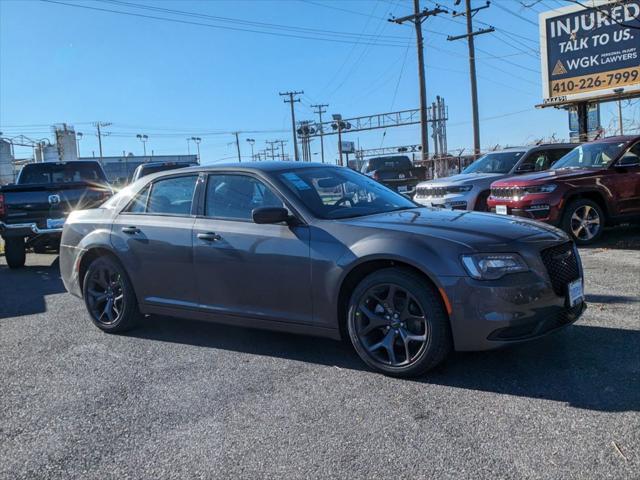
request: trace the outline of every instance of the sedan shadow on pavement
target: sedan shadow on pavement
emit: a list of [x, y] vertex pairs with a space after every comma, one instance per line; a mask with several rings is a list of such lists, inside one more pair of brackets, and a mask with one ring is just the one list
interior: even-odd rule
[[9, 269], [4, 262], [0, 262], [0, 319], [42, 313], [46, 311], [45, 296], [54, 294], [66, 292], [60, 276], [59, 261], [59, 256], [42, 255], [38, 265], [28, 265], [22, 268], [13, 270]]
[[[640, 411], [640, 331], [580, 325], [573, 325], [561, 332], [533, 342], [495, 351], [472, 353], [455, 353], [440, 367], [424, 376], [413, 381], [481, 391], [562, 402], [578, 408], [602, 411]], [[267, 356], [354, 370], [367, 370], [350, 346], [343, 342], [283, 333], [262, 331], [195, 321], [153, 316], [146, 319], [143, 325], [128, 334], [133, 337]]]

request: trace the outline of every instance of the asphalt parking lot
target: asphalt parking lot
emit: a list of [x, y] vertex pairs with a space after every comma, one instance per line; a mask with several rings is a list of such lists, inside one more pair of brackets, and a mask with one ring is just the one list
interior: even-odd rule
[[103, 334], [89, 322], [82, 302], [64, 292], [55, 255], [29, 255], [24, 270], [10, 272], [0, 256], [0, 478], [384, 478], [585, 478], [638, 479], [640, 470], [640, 227], [611, 230], [602, 244], [581, 251], [586, 274], [587, 313], [572, 327], [537, 342], [497, 352], [454, 354], [442, 367], [420, 380], [395, 380], [367, 370], [347, 345], [333, 341], [164, 318], [150, 317], [141, 328], [122, 336]]

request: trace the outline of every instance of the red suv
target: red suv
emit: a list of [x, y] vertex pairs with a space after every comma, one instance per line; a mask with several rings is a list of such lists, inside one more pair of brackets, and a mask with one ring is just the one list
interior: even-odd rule
[[550, 170], [494, 182], [491, 186], [491, 194], [486, 203], [493, 213], [515, 215], [539, 220], [558, 226], [571, 235], [577, 244], [587, 244], [596, 240], [601, 234], [605, 225], [640, 220], [640, 136], [616, 136], [578, 146], [555, 163]]

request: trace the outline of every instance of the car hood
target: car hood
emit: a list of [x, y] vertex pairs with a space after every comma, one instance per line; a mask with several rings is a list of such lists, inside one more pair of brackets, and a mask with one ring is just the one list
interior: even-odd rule
[[430, 208], [426, 207], [342, 220], [340, 221], [353, 226], [411, 234], [427, 238], [430, 237], [453, 242], [466, 246], [471, 249], [480, 251], [484, 249], [501, 248], [515, 241], [526, 242], [556, 242], [569, 239], [564, 232], [552, 226], [526, 219], [509, 216], [499, 216], [494, 214], [468, 211], [458, 211]]
[[419, 186], [432, 187], [455, 186], [464, 185], [472, 185], [480, 183], [485, 183], [489, 184], [507, 176], [507, 174], [499, 173], [469, 173], [467, 174], [459, 174], [444, 178], [422, 182]]
[[543, 171], [519, 176], [515, 178], [502, 180], [495, 183], [494, 186], [528, 186], [534, 184], [540, 184], [557, 180], [570, 180], [592, 175], [599, 169], [593, 169], [582, 168], [578, 169], [560, 169]]

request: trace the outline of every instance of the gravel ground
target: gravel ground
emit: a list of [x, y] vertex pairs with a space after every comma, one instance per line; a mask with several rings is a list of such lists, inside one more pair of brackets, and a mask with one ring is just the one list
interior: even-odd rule
[[587, 312], [579, 322], [558, 334], [530, 344], [495, 352], [454, 354], [440, 369], [417, 381], [391, 379], [367, 370], [345, 343], [156, 317], [128, 335], [104, 335], [90, 323], [81, 301], [64, 292], [55, 255], [29, 255], [26, 269], [9, 272], [0, 256], [0, 478], [97, 478], [461, 478], [638, 479], [640, 470], [640, 228], [611, 230], [604, 244], [581, 251], [586, 271]]

